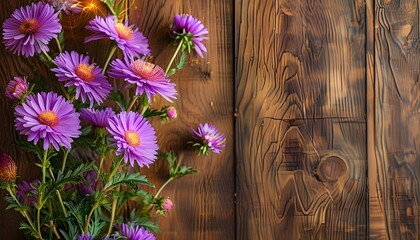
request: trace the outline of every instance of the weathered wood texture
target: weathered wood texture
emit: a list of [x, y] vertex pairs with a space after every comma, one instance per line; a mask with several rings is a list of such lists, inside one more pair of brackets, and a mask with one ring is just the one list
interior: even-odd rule
[[[155, 1], [131, 0], [129, 4], [129, 22], [136, 25], [148, 38], [153, 54], [153, 61], [165, 68], [176, 48], [170, 47], [169, 26], [177, 12], [191, 14], [202, 21], [209, 31], [209, 40], [205, 42], [208, 52], [203, 60], [193, 54], [186, 67], [171, 79], [177, 84], [177, 89], [180, 94], [174, 104], [178, 111], [178, 119], [161, 126], [156, 122], [160, 148], [165, 150], [174, 149], [184, 157], [183, 162], [198, 169], [199, 173], [174, 182], [166, 188], [163, 194], [170, 197], [175, 204], [168, 216], [158, 218], [162, 232], [158, 235], [158, 239], [235, 239], [235, 216], [234, 193], [235, 180], [234, 169], [234, 142], [233, 138], [234, 114], [233, 39], [233, 1], [220, 0], [216, 1], [205, 0], [195, 1], [167, 1], [163, 0]], [[37, 176], [37, 168], [33, 165], [32, 156], [17, 150], [13, 145], [16, 135], [13, 125], [13, 116], [11, 107], [4, 95], [0, 93], [0, 109], [8, 112], [1, 117], [0, 125], [1, 129], [0, 147], [2, 152], [10, 153], [18, 163], [20, 180], [31, 180]], [[196, 127], [199, 122], [209, 122], [217, 125], [227, 138], [227, 147], [220, 155], [213, 154], [208, 157], [195, 157], [187, 148], [185, 142], [192, 139], [191, 127]], [[26, 75], [30, 77], [41, 74], [44, 79], [57, 79], [49, 74], [43, 65], [34, 60], [19, 58], [10, 54], [2, 45], [0, 49], [0, 58], [4, 65], [0, 69], [0, 92], [4, 92], [7, 84], [14, 75]], [[92, 18], [92, 14], [83, 13], [83, 16], [66, 17], [63, 25], [74, 32], [66, 36], [68, 49], [92, 53], [99, 49], [103, 49], [104, 40], [99, 43], [79, 44], [87, 33], [83, 28], [87, 21]], [[24, 235], [18, 230], [20, 217], [12, 211], [5, 211], [6, 204], [3, 200], [5, 193], [1, 191], [0, 212], [0, 236], [7, 236], [7, 239], [22, 239]], [[162, 162], [156, 162], [149, 170], [143, 169], [150, 179], [158, 188], [166, 179], [167, 166]], [[27, 4], [32, 1], [10, 1], [1, 2], [0, 17], [1, 22], [8, 18], [14, 9]], [[95, 55], [95, 61], [102, 64], [106, 56]], [[167, 104], [157, 100], [156, 104]]]
[[374, 20], [375, 26], [374, 39], [374, 53], [368, 54], [374, 57], [374, 100], [373, 105], [375, 126], [374, 143], [368, 146], [375, 151], [372, 160], [372, 172], [369, 176], [372, 180], [370, 195], [372, 210], [371, 215], [377, 217], [376, 221], [372, 219], [371, 237], [377, 239], [419, 239], [420, 233], [419, 217], [420, 185], [419, 179], [420, 167], [420, 136], [418, 127], [420, 122], [419, 108], [420, 98], [419, 71], [420, 62], [419, 53], [419, 13], [419, 1], [400, 1], [376, 0], [374, 7]]
[[365, 1], [306, 1], [302, 0], [288, 1], [265, 0], [247, 1], [236, 0], [235, 29], [236, 84], [237, 88], [236, 103], [237, 112], [236, 135], [237, 172], [237, 239], [367, 239], [367, 193], [366, 115], [365, 40]]

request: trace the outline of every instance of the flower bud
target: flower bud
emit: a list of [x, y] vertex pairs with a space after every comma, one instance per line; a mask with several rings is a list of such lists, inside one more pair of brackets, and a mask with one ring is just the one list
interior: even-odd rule
[[162, 204], [162, 209], [166, 211], [172, 210], [171, 209], [173, 205], [172, 201], [168, 198], [167, 197], [164, 201], [163, 206]]
[[14, 77], [14, 79], [9, 82], [6, 88], [6, 94], [5, 92], [6, 97], [7, 97], [12, 100], [16, 100], [21, 98], [25, 96], [27, 94], [28, 90], [28, 84], [26, 81], [26, 77], [22, 78], [18, 77]]
[[167, 111], [167, 115], [169, 119], [173, 119], [177, 118], [177, 112], [176, 108], [171, 106], [172, 107], [168, 107]]
[[0, 155], [0, 182], [10, 182], [15, 180], [17, 175], [17, 168], [15, 163], [10, 156], [7, 155], [3, 153], [1, 154]]

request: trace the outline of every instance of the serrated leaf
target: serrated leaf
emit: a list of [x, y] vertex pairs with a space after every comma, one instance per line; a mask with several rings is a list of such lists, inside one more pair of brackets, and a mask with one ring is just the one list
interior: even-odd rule
[[146, 176], [142, 175], [138, 172], [129, 174], [131, 173], [126, 172], [122, 173], [118, 172], [112, 177], [111, 181], [105, 185], [104, 189], [112, 188], [122, 184], [126, 184], [131, 185], [140, 184], [145, 185], [150, 187], [154, 187], [154, 185], [147, 180]]

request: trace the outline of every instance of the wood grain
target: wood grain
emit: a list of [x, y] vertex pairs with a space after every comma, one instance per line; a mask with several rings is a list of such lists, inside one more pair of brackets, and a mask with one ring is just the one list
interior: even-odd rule
[[[203, 60], [193, 53], [185, 68], [170, 78], [175, 83], [179, 95], [174, 104], [178, 111], [178, 118], [162, 126], [156, 124], [160, 147], [166, 150], [173, 149], [185, 157], [183, 162], [198, 169], [199, 173], [174, 182], [164, 191], [163, 195], [169, 196], [174, 203], [174, 207], [167, 217], [158, 218], [162, 231], [157, 239], [235, 239], [235, 215], [234, 194], [235, 188], [233, 122], [234, 107], [233, 56], [233, 1], [219, 0], [175, 1], [157, 0], [155, 1], [135, 1], [130, 6], [130, 22], [136, 24], [149, 40], [154, 62], [160, 65], [165, 69], [175, 49], [170, 46], [169, 27], [175, 14], [190, 14], [201, 21], [209, 31], [209, 40], [204, 42], [208, 50]], [[227, 136], [227, 147], [220, 155], [212, 154], [208, 157], [195, 157], [187, 149], [186, 142], [192, 138], [190, 127], [196, 127], [199, 122], [209, 122], [215, 124]], [[166, 169], [164, 163], [158, 163], [150, 167], [148, 174], [150, 179], [159, 187], [163, 183]], [[157, 98], [155, 104], [168, 105], [168, 102], [161, 101]]]
[[365, 28], [365, 1], [238, 1], [236, 3], [235, 27], [236, 84], [236, 106], [238, 113], [236, 128], [237, 178], [237, 239], [365, 239], [367, 235], [367, 186], [366, 127]]
[[375, 175], [370, 176], [374, 185], [371, 189], [371, 204], [376, 207], [375, 216], [382, 220], [372, 223], [371, 232], [379, 239], [418, 239], [420, 234], [419, 216], [420, 184], [418, 177], [420, 169], [420, 159], [418, 154], [420, 149], [420, 136], [418, 128], [420, 122], [419, 107], [420, 98], [419, 71], [420, 60], [419, 55], [419, 1], [389, 1], [377, 0], [374, 6], [375, 32], [374, 57], [375, 61], [374, 68], [374, 110], [375, 128], [374, 137], [375, 155], [373, 169]]

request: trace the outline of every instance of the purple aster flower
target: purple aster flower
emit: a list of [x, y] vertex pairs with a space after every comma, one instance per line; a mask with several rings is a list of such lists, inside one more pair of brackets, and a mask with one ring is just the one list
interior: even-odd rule
[[118, 46], [123, 52], [125, 56], [132, 57], [137, 57], [151, 53], [147, 39], [137, 28], [133, 28], [133, 26], [128, 26], [128, 22], [122, 23], [118, 22], [115, 16], [110, 16], [103, 18], [97, 16], [89, 22], [89, 25], [85, 28], [94, 32], [91, 36], [90, 36], [85, 39], [85, 42], [88, 42], [100, 39], [107, 38], [116, 42]]
[[11, 157], [3, 153], [0, 153], [0, 182], [8, 182], [15, 181], [17, 174], [17, 168], [15, 163]]
[[170, 82], [162, 68], [158, 66], [140, 59], [132, 60], [125, 58], [125, 60], [123, 61], [119, 59], [114, 60], [111, 64], [112, 69], [109, 73], [110, 76], [119, 79], [125, 80], [128, 84], [132, 84], [136, 85], [136, 94], [140, 95], [144, 93], [147, 95], [149, 102], [150, 102], [153, 95], [159, 94], [168, 101], [172, 103], [171, 99], [175, 99], [177, 94], [175, 87], [175, 84]]
[[19, 55], [21, 54], [27, 57], [30, 56], [34, 56], [34, 53], [40, 53], [43, 51], [49, 51], [48, 44], [52, 38], [56, 38], [62, 27], [59, 22], [58, 14], [51, 5], [38, 2], [37, 4], [33, 3], [30, 5], [15, 10], [10, 18], [6, 19], [3, 25], [3, 37], [6, 48]]
[[83, 182], [79, 183], [75, 186], [78, 193], [82, 195], [91, 195], [94, 191], [96, 188], [96, 179], [97, 175], [96, 171], [92, 170], [90, 170], [88, 171], [83, 173], [82, 176], [86, 179], [87, 183]]
[[186, 14], [181, 15], [177, 14], [174, 18], [173, 26], [171, 31], [171, 35], [175, 38], [176, 42], [183, 40], [186, 42], [182, 43], [187, 46], [189, 50], [190, 46], [193, 47], [197, 54], [203, 59], [203, 52], [208, 52], [202, 41], [209, 38], [204, 35], [208, 34], [208, 31], [200, 21], [190, 15], [184, 15]]
[[115, 115], [114, 111], [110, 108], [109, 107], [102, 110], [88, 109], [81, 109], [80, 112], [80, 118], [87, 121], [93, 125], [97, 127], [107, 127], [108, 125], [109, 118], [113, 117]]
[[127, 225], [129, 224], [121, 224], [119, 227], [119, 235], [127, 238], [127, 240], [156, 240], [156, 238], [153, 234], [148, 231], [143, 227], [135, 226], [133, 224]]
[[108, 96], [112, 89], [112, 87], [105, 76], [100, 72], [103, 70], [94, 64], [89, 64], [89, 57], [73, 51], [71, 53], [65, 52], [56, 57], [53, 61], [58, 67], [50, 69], [55, 72], [59, 81], [66, 82], [64, 86], [69, 87], [74, 86], [76, 89], [76, 99], [81, 98], [82, 102], [85, 102], [87, 97], [89, 100], [91, 108], [95, 102], [99, 104]]
[[216, 153], [220, 153], [225, 146], [226, 139], [224, 135], [225, 134], [220, 133], [219, 131], [214, 125], [206, 123], [204, 124], [200, 123], [198, 128], [197, 131], [193, 128], [194, 138], [198, 140], [198, 142], [194, 143], [194, 147], [199, 153], [208, 155], [208, 150], [214, 151], [212, 152]]
[[6, 88], [6, 97], [7, 97], [12, 100], [16, 100], [21, 98], [25, 96], [27, 94], [28, 90], [28, 84], [26, 80], [26, 77], [23, 78], [19, 77], [14, 77], [14, 79], [9, 82]]
[[94, 238], [89, 234], [91, 233], [86, 233], [88, 234], [82, 234], [78, 236], [77, 240], [94, 240]]
[[43, 0], [46, 2], [50, 4], [59, 11], [63, 11], [67, 14], [75, 13], [79, 13], [84, 9], [80, 0]]
[[139, 113], [133, 112], [121, 112], [109, 120], [109, 126], [105, 129], [110, 133], [112, 137], [110, 140], [117, 148], [117, 155], [124, 154], [124, 160], [127, 164], [128, 160], [133, 167], [135, 161], [141, 167], [144, 165], [148, 166], [156, 160], [158, 147], [156, 140], [157, 140], [153, 127]]
[[17, 191], [16, 195], [17, 195], [18, 200], [24, 204], [25, 205], [31, 205], [36, 206], [38, 201], [38, 194], [36, 186], [40, 185], [41, 183], [40, 181], [36, 179], [29, 183], [25, 181], [22, 182], [18, 184]]
[[60, 145], [66, 148], [70, 148], [74, 138], [80, 137], [81, 132], [79, 131], [80, 127], [79, 115], [75, 110], [72, 104], [71, 104], [62, 97], [52, 92], [42, 92], [35, 95], [28, 96], [23, 104], [15, 108], [15, 125], [20, 134], [28, 136], [28, 141], [33, 141], [36, 145], [41, 138], [43, 141], [43, 149], [46, 150], [52, 145], [58, 151]]

